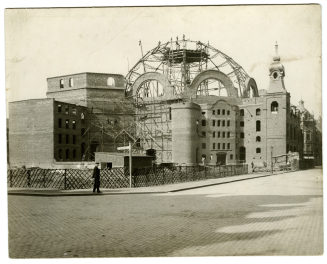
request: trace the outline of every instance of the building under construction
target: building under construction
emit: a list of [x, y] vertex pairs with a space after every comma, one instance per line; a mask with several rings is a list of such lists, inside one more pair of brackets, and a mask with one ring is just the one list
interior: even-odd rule
[[[125, 77], [117, 74], [84, 73], [48, 78], [47, 99], [42, 99], [36, 105], [34, 100], [10, 103], [9, 132], [9, 146], [10, 164], [16, 166], [25, 165], [46, 166], [51, 163], [94, 160], [94, 152], [115, 152], [118, 147], [132, 142], [134, 152], [152, 155], [157, 164], [223, 164], [252, 163], [258, 166], [267, 166], [271, 161], [273, 156], [284, 155], [290, 151], [299, 153], [301, 159], [303, 152], [303, 137], [300, 111], [290, 104], [290, 96], [284, 85], [285, 70], [278, 53], [278, 46], [275, 44], [276, 54], [271, 63], [267, 76], [271, 80], [267, 90], [258, 90], [255, 80], [248, 75], [242, 67], [226, 54], [207, 43], [189, 40], [182, 38], [161, 43], [144, 54], [140, 41], [142, 56]], [[43, 103], [48, 100], [53, 107], [43, 111], [49, 111], [47, 124], [41, 123], [37, 110]], [[28, 162], [24, 162], [22, 158], [33, 151], [41, 151]], [[39, 136], [46, 130], [47, 135], [42, 142]], [[27, 112], [23, 109], [27, 106], [35, 111]]]
[[[258, 96], [258, 91], [254, 79], [250, 78], [240, 65], [227, 55], [208, 44], [197, 41], [186, 40], [184, 36], [183, 39], [160, 43], [141, 58], [130, 71], [126, 77], [126, 93], [128, 97], [132, 97], [135, 107], [136, 134], [143, 149], [150, 150], [156, 154], [156, 162], [161, 163], [198, 163], [206, 154], [202, 153], [198, 146], [203, 139], [204, 131], [200, 131], [199, 123], [203, 117], [200, 106], [196, 112], [188, 103], [202, 104], [215, 102], [219, 99], [232, 100], [236, 104], [241, 102], [240, 98]], [[182, 159], [191, 155], [192, 159]]]

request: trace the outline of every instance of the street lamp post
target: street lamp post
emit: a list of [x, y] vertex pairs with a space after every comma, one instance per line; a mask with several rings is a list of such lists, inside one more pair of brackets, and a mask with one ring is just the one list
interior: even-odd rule
[[273, 146], [271, 146], [271, 174], [273, 174]]
[[132, 187], [132, 146], [130, 141], [129, 143], [129, 183], [131, 189]]

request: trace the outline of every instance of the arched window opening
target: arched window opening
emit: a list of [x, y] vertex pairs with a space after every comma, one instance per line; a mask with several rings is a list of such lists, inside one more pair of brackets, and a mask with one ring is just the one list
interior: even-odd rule
[[139, 88], [137, 93], [139, 98], [153, 98], [160, 97], [164, 96], [164, 88], [162, 84], [159, 81], [155, 80], [146, 80], [146, 81], [142, 83], [142, 84]]
[[240, 112], [240, 116], [244, 116], [244, 109], [241, 109]]
[[110, 86], [115, 86], [115, 79], [112, 77], [108, 77], [107, 81], [107, 85]]
[[261, 137], [259, 136], [256, 137], [256, 142], [261, 142]]
[[261, 115], [261, 111], [260, 108], [257, 108], [256, 111], [256, 115], [259, 116]]
[[261, 148], [256, 148], [256, 152], [257, 154], [261, 153]]
[[261, 121], [257, 120], [256, 123], [256, 130], [257, 132], [261, 131]]
[[69, 87], [73, 87], [74, 83], [73, 82], [73, 78], [69, 78]]
[[271, 112], [274, 113], [278, 113], [278, 103], [275, 101], [274, 100], [271, 104]]
[[224, 85], [220, 80], [212, 79], [209, 78], [202, 81], [199, 85], [197, 89], [197, 95], [202, 95], [206, 96], [211, 95], [227, 97], [228, 95], [227, 89], [226, 89]]

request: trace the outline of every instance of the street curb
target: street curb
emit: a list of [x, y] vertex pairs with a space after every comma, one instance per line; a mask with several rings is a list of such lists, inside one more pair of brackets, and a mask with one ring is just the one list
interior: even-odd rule
[[178, 189], [169, 191], [167, 193], [171, 192], [175, 192], [184, 191], [188, 190], [201, 188], [224, 184], [236, 182], [248, 180], [260, 178], [265, 177], [272, 176], [275, 174], [266, 174], [268, 175], [263, 175], [259, 176], [246, 178], [242, 179], [233, 180], [219, 183], [215, 183], [204, 185], [191, 187]]
[[8, 195], [25, 196], [32, 196], [51, 197], [56, 197], [79, 196], [94, 196], [113, 195], [140, 194], [152, 194], [165, 193], [169, 193], [167, 192], [160, 191], [156, 192], [103, 192], [99, 194], [90, 192], [91, 193], [57, 193], [53, 194], [45, 193], [37, 193], [17, 192], [8, 192]]
[[165, 191], [142, 191], [138, 192], [138, 191], [131, 192], [126, 190], [127, 191], [120, 191], [122, 192], [112, 190], [111, 192], [103, 192], [99, 194], [94, 193], [90, 191], [90, 192], [79, 193], [59, 192], [50, 193], [33, 192], [8, 191], [8, 195], [27, 196], [53, 197], [66, 196], [96, 196], [111, 195], [142, 194], [160, 194], [171, 193], [189, 190], [203, 188], [212, 186], [225, 184], [242, 181], [261, 178], [276, 175], [274, 174], [266, 174], [268, 175], [263, 175], [252, 177], [247, 177], [247, 178], [231, 180], [223, 182], [220, 182], [195, 186], [183, 188], [179, 188]]

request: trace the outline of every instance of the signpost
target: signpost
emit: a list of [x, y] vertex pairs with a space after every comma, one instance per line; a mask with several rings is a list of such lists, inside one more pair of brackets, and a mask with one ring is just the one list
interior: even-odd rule
[[129, 146], [118, 147], [117, 150], [129, 150], [129, 183], [131, 189], [132, 187], [132, 147], [131, 142], [129, 142]]

